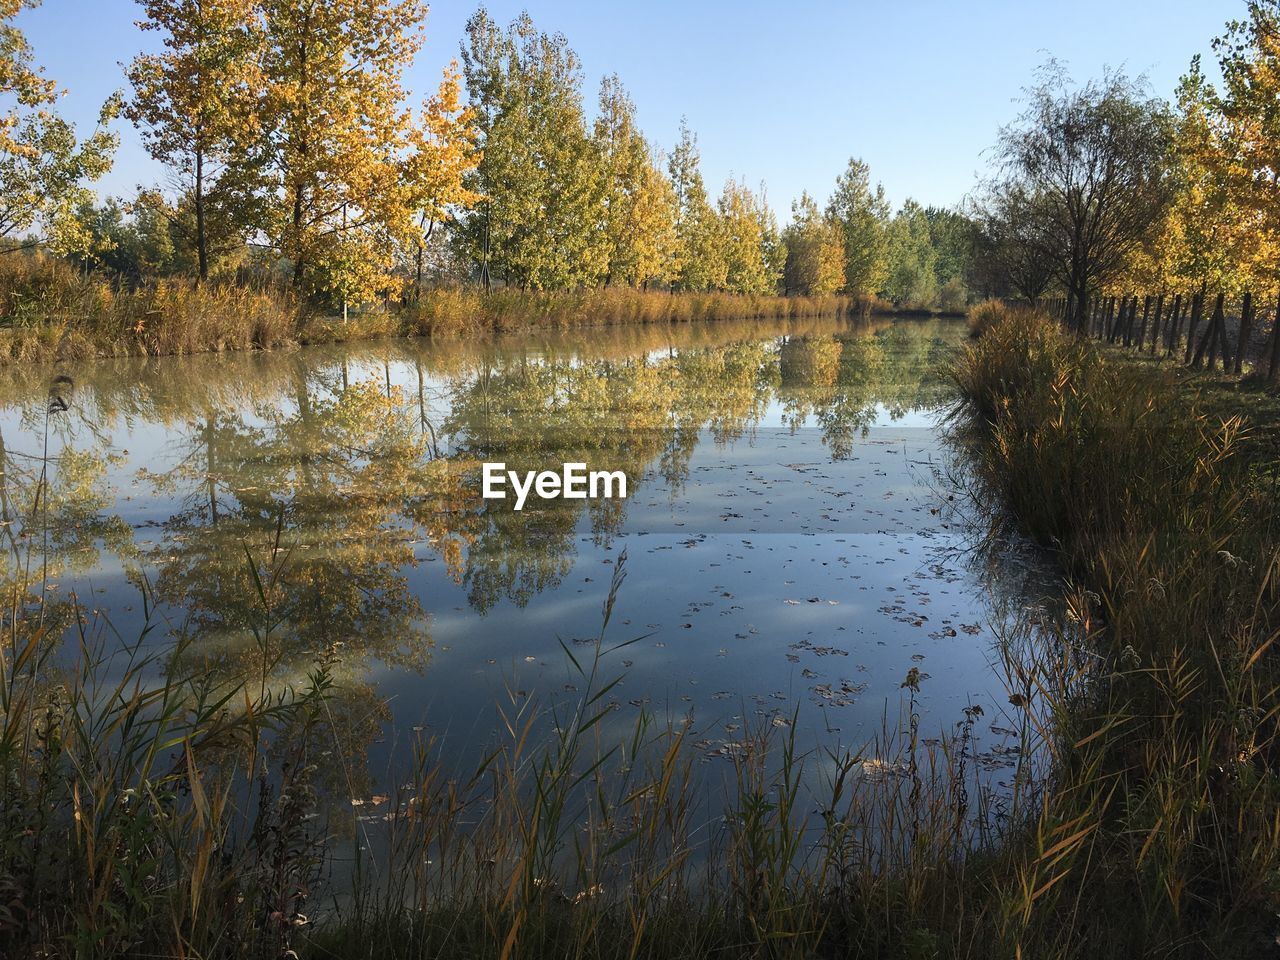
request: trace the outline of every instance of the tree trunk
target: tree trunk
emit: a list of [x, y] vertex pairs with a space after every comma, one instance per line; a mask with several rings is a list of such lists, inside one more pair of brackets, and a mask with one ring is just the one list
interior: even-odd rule
[[[1148, 322], [1152, 303], [1152, 297], [1148, 295], [1144, 297], [1142, 315], [1136, 342], [1136, 349], [1140, 354], [1145, 344]], [[1136, 298], [1135, 300], [1135, 311], [1136, 309]], [[1127, 341], [1125, 345], [1129, 345]]]
[[[1156, 299], [1149, 351], [1150, 355], [1154, 356], [1162, 332], [1163, 316], [1163, 307], [1165, 296], [1163, 292]], [[1138, 348], [1141, 349], [1141, 343]]]
[[1190, 363], [1195, 349], [1195, 334], [1202, 312], [1205, 289], [1203, 284], [1201, 290], [1192, 297], [1186, 349], [1184, 357], [1184, 363]]
[[1237, 375], [1241, 375], [1245, 355], [1248, 350], [1252, 333], [1253, 317], [1253, 304], [1251, 292], [1245, 292], [1241, 310], [1240, 327], [1236, 354], [1234, 360], [1233, 372]]
[[204, 158], [202, 148], [196, 148], [195, 155], [194, 201], [196, 221], [196, 240], [198, 264], [197, 286], [208, 280], [208, 259], [205, 202], [203, 175]]
[[1268, 379], [1271, 384], [1280, 384], [1280, 295], [1278, 295], [1271, 337], [1271, 346]]

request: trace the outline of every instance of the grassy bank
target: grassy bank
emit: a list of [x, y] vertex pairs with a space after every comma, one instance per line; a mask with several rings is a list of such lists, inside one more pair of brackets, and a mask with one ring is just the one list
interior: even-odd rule
[[1114, 360], [1039, 317], [1019, 314], [988, 324], [953, 372], [965, 401], [963, 425], [985, 491], [996, 496], [1019, 528], [1055, 552], [1072, 580], [1085, 590], [1074, 615], [1089, 628], [1090, 692], [1058, 719], [1068, 748], [1044, 810], [1051, 821], [1078, 825], [1082, 838], [1056, 869], [1050, 898], [1069, 911], [1070, 927], [1024, 956], [1052, 956], [1073, 939], [1096, 945], [1095, 956], [1251, 956], [1273, 949], [1280, 860], [1280, 782], [1276, 771], [1277, 653], [1274, 644], [1280, 624], [1280, 510], [1264, 449], [1250, 443], [1250, 404], [1208, 404], [1171, 374]]
[[618, 288], [555, 292], [449, 289], [423, 291], [397, 304], [350, 312], [347, 319], [300, 304], [290, 292], [269, 284], [245, 285], [217, 282], [198, 288], [186, 280], [162, 280], [129, 287], [77, 269], [63, 261], [40, 255], [0, 255], [0, 362], [80, 360], [96, 356], [167, 355], [273, 348], [295, 343], [341, 342], [392, 336], [457, 336], [547, 328], [562, 329], [607, 324], [654, 324], [737, 319], [782, 319], [868, 313], [875, 304], [844, 297], [789, 297], [704, 293], [675, 293]]

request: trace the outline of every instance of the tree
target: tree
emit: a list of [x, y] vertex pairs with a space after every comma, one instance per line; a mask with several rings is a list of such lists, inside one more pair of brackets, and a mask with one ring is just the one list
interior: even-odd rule
[[470, 103], [476, 114], [483, 157], [466, 185], [484, 198], [460, 225], [457, 237], [470, 257], [478, 263], [486, 286], [495, 271], [511, 284], [538, 289], [568, 288], [598, 282], [608, 271], [608, 246], [604, 239], [604, 181], [597, 149], [588, 134], [581, 102], [581, 66], [564, 36], [540, 33], [526, 13], [502, 31], [482, 8], [469, 20], [461, 57]]
[[460, 106], [461, 76], [455, 60], [446, 70], [437, 93], [424, 103], [420, 121], [412, 133], [414, 150], [404, 165], [403, 177], [411, 193], [407, 204], [418, 213], [418, 224], [412, 249], [415, 269], [415, 288], [421, 285], [427, 247], [438, 224], [473, 206], [483, 198], [466, 184], [467, 177], [472, 174], [480, 161], [473, 109]]
[[909, 198], [890, 222], [887, 233], [888, 274], [882, 292], [896, 304], [909, 304], [915, 306], [929, 306], [933, 304], [937, 291], [936, 256], [932, 243], [931, 226], [923, 207]]
[[1072, 304], [1071, 323], [1083, 333], [1091, 292], [1115, 276], [1161, 221], [1171, 200], [1170, 121], [1164, 104], [1148, 95], [1145, 83], [1113, 71], [1079, 88], [1053, 63], [1043, 69], [1039, 83], [1028, 91], [1026, 108], [1020, 116], [1000, 133], [997, 149], [1004, 190], [1016, 188], [1037, 201], [1025, 211], [1037, 219], [1028, 227], [1048, 257]]
[[1017, 294], [1035, 306], [1053, 281], [1055, 266], [1050, 247], [1038, 233], [1047, 219], [1037, 207], [1037, 197], [1018, 184], [1000, 182], [977, 203], [979, 231], [975, 245], [975, 267], [978, 281], [987, 295]]
[[118, 140], [108, 126], [120, 111], [120, 97], [113, 94], [103, 105], [96, 130], [83, 141], [78, 140], [72, 125], [47, 109], [57, 96], [57, 86], [35, 66], [32, 51], [23, 33], [12, 22], [21, 10], [38, 6], [38, 0], [0, 0], [0, 101], [12, 104], [0, 112], [0, 241], [7, 241], [33, 227], [40, 228], [45, 244], [62, 253], [83, 251], [89, 242], [88, 228], [77, 215], [92, 204], [92, 194], [87, 185], [109, 172]]
[[888, 276], [887, 243], [887, 228], [889, 209], [882, 186], [877, 185], [874, 191], [870, 188], [869, 167], [860, 160], [851, 157], [847, 168], [837, 179], [836, 187], [828, 203], [828, 216], [842, 227], [844, 238], [845, 262], [845, 293], [855, 297], [871, 297], [880, 292]]
[[725, 185], [718, 204], [720, 218], [723, 228], [724, 260], [726, 265], [725, 290], [736, 293], [771, 293], [776, 285], [776, 277], [772, 276], [765, 258], [765, 205], [745, 183], [729, 179]]
[[410, 111], [403, 107], [402, 73], [422, 43], [421, 25], [427, 6], [419, 0], [258, 0], [263, 27], [263, 94], [261, 121], [269, 206], [265, 220], [267, 235], [293, 266], [295, 287], [304, 293], [344, 302], [366, 302], [390, 285], [388, 274], [397, 248], [412, 246], [418, 227], [417, 190], [405, 177], [405, 157], [411, 155], [419, 136]]
[[648, 144], [635, 126], [634, 105], [615, 74], [602, 80], [594, 137], [603, 168], [605, 215], [604, 225], [608, 256], [605, 283], [619, 281], [632, 285], [671, 280], [676, 243], [675, 193], [670, 183], [656, 167]]
[[680, 140], [669, 159], [668, 168], [676, 202], [676, 284], [683, 291], [697, 291], [723, 288], [726, 280], [728, 266], [725, 258], [722, 240], [723, 228], [716, 210], [709, 201], [700, 169], [700, 160], [695, 137], [682, 120]]
[[840, 226], [821, 214], [815, 202], [806, 191], [792, 206], [792, 220], [784, 234], [785, 253], [784, 288], [787, 295], [825, 295], [837, 292], [845, 283], [844, 269], [845, 265], [843, 232]]
[[[221, 250], [211, 240], [212, 233], [231, 246], [242, 244], [255, 218], [250, 211], [256, 197], [258, 120], [256, 101], [262, 86], [259, 62], [261, 35], [255, 15], [255, 0], [142, 0], [145, 16], [139, 23], [142, 30], [163, 32], [165, 52], [137, 56], [126, 71], [134, 92], [125, 114], [138, 126], [149, 154], [172, 169], [183, 194], [190, 196], [195, 220], [191, 244], [195, 250], [197, 282], [207, 280], [212, 257]], [[218, 219], [221, 229], [210, 229], [210, 219]]]

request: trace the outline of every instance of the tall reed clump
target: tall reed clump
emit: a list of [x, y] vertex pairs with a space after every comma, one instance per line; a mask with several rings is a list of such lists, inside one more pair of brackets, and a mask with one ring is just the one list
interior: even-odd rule
[[[1024, 313], [995, 322], [955, 362], [951, 372], [963, 398], [960, 422], [983, 488], [995, 496], [1020, 528], [1057, 553], [1079, 592], [1072, 612], [1088, 636], [1089, 692], [1056, 710], [1062, 753], [1035, 830], [1044, 849], [1015, 869], [1009, 921], [1022, 956], [1262, 956], [1275, 942], [1280, 869], [1280, 780], [1277, 776], [1277, 638], [1280, 627], [1280, 507], [1240, 443], [1249, 426], [1242, 417], [1214, 418], [1160, 373], [1113, 362], [1043, 318]], [[1028, 684], [1023, 700], [1044, 697], [1036, 684]]]
[[970, 336], [975, 339], [981, 336], [991, 328], [1009, 317], [1011, 311], [1002, 300], [991, 298], [970, 307], [966, 314], [966, 319]]
[[64, 261], [40, 254], [0, 253], [0, 361], [75, 359], [107, 355], [161, 355], [276, 347], [295, 340], [301, 318], [300, 308], [290, 295], [281, 291], [217, 282], [198, 287], [188, 280], [158, 280], [133, 287], [76, 269]]

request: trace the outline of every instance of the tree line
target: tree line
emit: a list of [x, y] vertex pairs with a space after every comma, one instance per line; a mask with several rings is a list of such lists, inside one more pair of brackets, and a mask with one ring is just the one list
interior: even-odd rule
[[1280, 275], [1280, 113], [1280, 1], [1256, 0], [1213, 41], [1217, 79], [1210, 79], [1199, 56], [1192, 60], [1171, 103], [1153, 95], [1146, 81], [1115, 71], [1078, 86], [1057, 63], [1048, 63], [1025, 96], [1023, 112], [998, 136], [996, 170], [973, 205], [982, 249], [977, 258], [996, 292], [1036, 303], [1048, 297], [1068, 325], [1080, 332], [1153, 345], [1143, 325], [1194, 366], [1221, 356], [1237, 370], [1252, 350], [1268, 361], [1280, 348], [1280, 324], [1273, 323], [1269, 349], [1256, 342], [1264, 306], [1273, 305]]
[[[582, 64], [564, 36], [540, 31], [526, 12], [504, 27], [481, 7], [468, 22], [459, 55], [430, 97], [410, 108], [403, 77], [425, 41], [423, 0], [140, 0], [140, 30], [160, 38], [160, 51], [137, 55], [126, 67], [127, 90], [106, 101], [98, 130], [83, 139], [51, 109], [59, 88], [35, 65], [32, 49], [12, 20], [40, 0], [0, 0], [0, 94], [11, 94], [16, 106], [0, 117], [0, 239], [9, 251], [35, 246], [135, 282], [161, 276], [217, 277], [265, 274], [318, 301], [359, 303], [398, 298], [440, 281], [554, 290], [613, 285], [682, 291], [881, 297], [903, 305], [962, 307], [975, 277], [976, 223], [965, 213], [906, 202], [895, 214], [865, 163], [852, 158], [823, 205], [805, 192], [781, 228], [764, 189], [732, 178], [714, 195], [703, 180], [697, 139], [686, 123], [667, 152], [640, 131], [634, 104], [617, 75], [603, 79], [589, 120]], [[112, 125], [121, 117], [136, 125], [148, 153], [167, 170], [167, 182], [125, 198], [95, 199], [91, 185], [109, 171], [119, 138]]]

